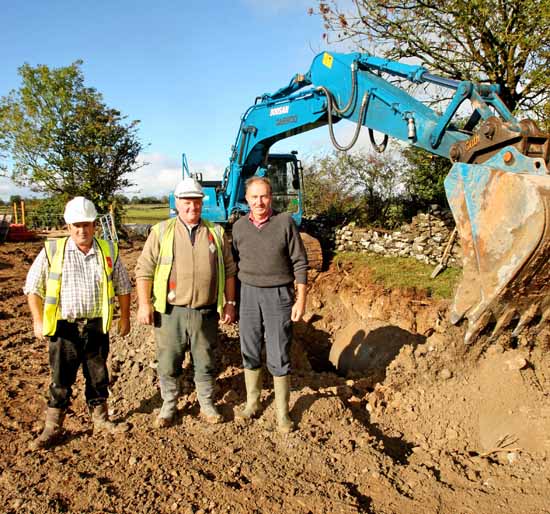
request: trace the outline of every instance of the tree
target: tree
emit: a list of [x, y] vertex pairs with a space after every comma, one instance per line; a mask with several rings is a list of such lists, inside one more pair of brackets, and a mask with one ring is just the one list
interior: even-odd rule
[[345, 222], [349, 215], [356, 207], [356, 201], [348, 184], [342, 181], [340, 170], [337, 164], [337, 152], [329, 155], [312, 159], [304, 163], [304, 209], [307, 216], [314, 216], [323, 215], [327, 216], [335, 223]]
[[401, 151], [406, 163], [405, 176], [404, 182], [406, 190], [412, 203], [411, 207], [415, 210], [422, 209], [431, 204], [437, 204], [441, 206], [447, 206], [447, 201], [444, 186], [444, 180], [450, 170], [451, 164], [447, 159], [428, 152], [422, 149], [411, 146], [407, 146]]
[[395, 220], [393, 210], [401, 199], [403, 179], [403, 164], [398, 162], [399, 151], [382, 155], [359, 152], [352, 153], [335, 152], [318, 160], [313, 164], [304, 166], [304, 176], [306, 191], [305, 199], [306, 213], [327, 214], [342, 221], [354, 219], [362, 223], [376, 224], [389, 227], [402, 219]]
[[368, 223], [375, 223], [388, 227], [393, 224], [390, 214], [394, 205], [401, 197], [402, 172], [403, 166], [398, 161], [396, 152], [388, 152], [384, 154], [379, 154], [360, 152], [356, 152], [352, 154], [339, 153], [338, 159], [343, 181], [348, 183], [360, 200]]
[[548, 101], [550, 97], [550, 78], [547, 72], [550, 66], [550, 2], [546, 0], [352, 0], [354, 12], [339, 8], [337, 0], [319, 1], [317, 13], [321, 15], [328, 35], [336, 35], [337, 40], [351, 40], [357, 48], [379, 54], [394, 60], [417, 58], [431, 71], [458, 80], [488, 81], [500, 85], [502, 99], [511, 110], [531, 111], [541, 119], [544, 114], [548, 114]]
[[143, 147], [137, 137], [137, 121], [127, 122], [118, 110], [107, 107], [96, 90], [85, 86], [80, 60], [69, 66], [51, 69], [44, 65], [33, 67], [26, 63], [18, 69], [23, 83], [21, 87], [0, 100], [0, 149], [7, 149], [12, 159], [11, 179], [17, 184], [48, 195], [85, 196], [94, 202], [100, 211], [104, 212], [116, 192], [131, 185], [128, 175], [143, 165], [137, 165], [136, 160]]
[[130, 204], [130, 199], [126, 196], [122, 194], [116, 194], [114, 198], [117, 204], [122, 205], [126, 205]]

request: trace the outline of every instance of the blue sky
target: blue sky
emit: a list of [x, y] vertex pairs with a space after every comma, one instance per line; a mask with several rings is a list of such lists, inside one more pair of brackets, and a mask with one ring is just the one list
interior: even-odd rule
[[[258, 95], [286, 86], [295, 73], [307, 71], [314, 56], [327, 48], [322, 37], [323, 27], [321, 18], [307, 15], [307, 8], [315, 6], [315, 0], [222, 0], [215, 2], [192, 0], [171, 1], [159, 0], [98, 0], [92, 1], [46, 0], [0, 1], [2, 28], [0, 35], [0, 97], [20, 85], [17, 69], [24, 61], [32, 65], [45, 64], [51, 67], [65, 66], [81, 58], [86, 84], [101, 92], [107, 105], [118, 109], [131, 120], [141, 119], [139, 134], [146, 148], [142, 159], [151, 163], [135, 175], [136, 186], [126, 194], [152, 195], [167, 194], [181, 175], [181, 154], [185, 151], [192, 170], [202, 170], [210, 177], [220, 175], [227, 164], [242, 114]], [[304, 160], [329, 150], [329, 139], [325, 128], [280, 142], [273, 149], [281, 151], [298, 150]], [[8, 179], [0, 179], [0, 197], [6, 199], [12, 194], [28, 194], [27, 190], [18, 190]]]

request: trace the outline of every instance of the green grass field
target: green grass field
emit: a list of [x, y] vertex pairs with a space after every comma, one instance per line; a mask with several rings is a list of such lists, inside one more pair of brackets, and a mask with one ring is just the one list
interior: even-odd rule
[[414, 288], [427, 291], [429, 295], [435, 298], [446, 299], [452, 298], [455, 288], [461, 277], [461, 270], [453, 268], [447, 268], [433, 279], [430, 276], [436, 266], [423, 263], [413, 258], [391, 257], [385, 257], [374, 254], [346, 253], [336, 254], [334, 262], [344, 264], [349, 261], [355, 266], [367, 266], [371, 272], [375, 282], [390, 287]]
[[126, 206], [124, 210], [123, 221], [124, 224], [153, 224], [169, 217], [169, 206], [166, 204], [135, 204]]

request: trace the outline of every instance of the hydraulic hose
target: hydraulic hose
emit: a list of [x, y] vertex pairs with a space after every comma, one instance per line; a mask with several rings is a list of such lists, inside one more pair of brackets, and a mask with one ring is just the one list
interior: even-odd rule
[[[337, 107], [333, 99], [331, 92], [323, 86], [319, 86], [317, 90], [322, 91], [325, 95], [327, 99], [327, 107], [328, 121], [329, 135], [332, 143], [335, 148], [340, 151], [346, 151], [352, 148], [355, 144], [358, 138], [370, 96], [366, 91], [363, 97], [357, 122], [354, 134], [349, 144], [343, 146], [338, 143], [335, 137], [333, 128], [332, 113], [333, 107]], [[335, 112], [342, 112], [348, 109], [339, 110], [335, 108]]]
[[346, 111], [351, 107], [355, 99], [356, 93], [356, 76], [357, 64], [355, 60], [351, 65], [352, 73], [351, 78], [352, 86], [352, 90], [348, 102], [345, 107], [341, 108], [340, 109], [336, 102], [333, 98], [333, 103], [334, 111], [340, 115], [344, 116]]
[[382, 143], [379, 144], [375, 142], [374, 138], [374, 134], [373, 130], [369, 127], [368, 132], [370, 141], [373, 148], [377, 153], [383, 153], [385, 150], [389, 139], [387, 134], [385, 134]]

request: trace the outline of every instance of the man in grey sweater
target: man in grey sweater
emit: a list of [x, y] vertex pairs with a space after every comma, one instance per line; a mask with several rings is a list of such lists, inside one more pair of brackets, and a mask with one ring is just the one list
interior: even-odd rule
[[[294, 426], [289, 416], [289, 399], [290, 347], [292, 335], [292, 323], [300, 320], [305, 312], [307, 279], [307, 258], [304, 246], [297, 227], [289, 213], [279, 213], [272, 210], [272, 192], [270, 180], [264, 177], [254, 176], [246, 182], [246, 199], [250, 208], [250, 214], [239, 219], [233, 227], [233, 245], [238, 262], [238, 277], [241, 282], [240, 311], [240, 339], [247, 395], [247, 403], [243, 410], [236, 413], [237, 417], [249, 419], [257, 416], [260, 412], [261, 376], [261, 350], [265, 338], [268, 371], [273, 375], [278, 428], [280, 432], [287, 433], [293, 430]], [[294, 285], [296, 281], [296, 296]]]

